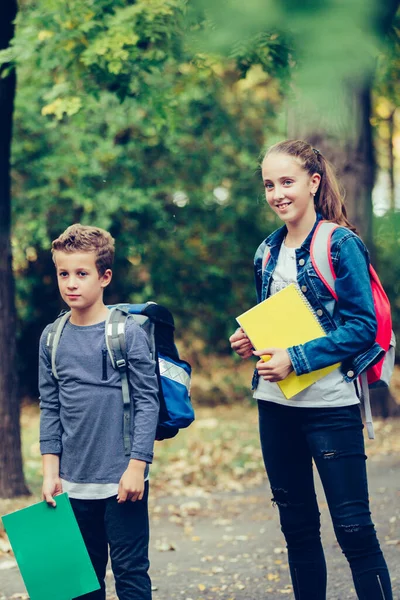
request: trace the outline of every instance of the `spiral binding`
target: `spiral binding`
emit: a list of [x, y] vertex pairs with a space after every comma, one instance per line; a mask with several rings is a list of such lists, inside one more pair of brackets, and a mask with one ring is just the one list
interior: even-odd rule
[[321, 331], [325, 334], [326, 333], [313, 307], [306, 296], [305, 296], [297, 282], [293, 284], [294, 285], [301, 298], [304, 303], [308, 308], [314, 317], [320, 327]]

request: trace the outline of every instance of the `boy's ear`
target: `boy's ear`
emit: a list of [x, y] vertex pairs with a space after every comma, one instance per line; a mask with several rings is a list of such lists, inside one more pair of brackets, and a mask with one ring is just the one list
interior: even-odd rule
[[101, 286], [105, 288], [106, 287], [108, 286], [111, 281], [112, 277], [112, 270], [110, 269], [106, 269], [106, 270], [102, 276], [100, 278], [101, 282]]

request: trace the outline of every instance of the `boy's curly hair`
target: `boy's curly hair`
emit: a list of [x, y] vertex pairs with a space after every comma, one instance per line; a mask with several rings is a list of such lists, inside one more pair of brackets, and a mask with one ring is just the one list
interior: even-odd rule
[[105, 271], [112, 268], [114, 258], [115, 246], [115, 241], [111, 234], [105, 230], [97, 227], [87, 226], [78, 223], [70, 226], [56, 239], [52, 243], [51, 251], [54, 263], [55, 261], [54, 251], [59, 251], [67, 253], [80, 252], [93, 252], [96, 256], [95, 265], [100, 276], [104, 275]]

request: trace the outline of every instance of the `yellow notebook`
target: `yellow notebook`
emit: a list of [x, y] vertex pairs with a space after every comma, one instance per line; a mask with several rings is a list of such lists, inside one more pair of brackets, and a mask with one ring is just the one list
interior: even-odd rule
[[[288, 348], [326, 335], [311, 306], [297, 285], [291, 283], [290, 285], [237, 317], [237, 321], [249, 338], [254, 348], [258, 350], [265, 348]], [[298, 376], [293, 371], [284, 380], [277, 382], [287, 400], [337, 368], [340, 363], [327, 367]], [[269, 360], [268, 356], [262, 356], [263, 360]]]

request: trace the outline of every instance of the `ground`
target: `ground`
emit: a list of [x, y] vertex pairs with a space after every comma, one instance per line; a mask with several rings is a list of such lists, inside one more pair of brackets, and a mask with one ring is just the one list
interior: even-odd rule
[[[168, 498], [157, 504], [158, 512], [153, 516], [152, 541], [152, 579], [155, 587], [154, 600], [180, 599], [205, 600], [213, 599], [236, 600], [277, 600], [284, 597], [293, 598], [293, 594], [286, 561], [286, 551], [279, 527], [276, 508], [271, 505], [268, 486], [264, 485], [243, 493], [221, 493], [180, 505]], [[372, 510], [380, 539], [393, 578], [394, 598], [400, 600], [400, 462], [397, 455], [370, 461], [369, 469]], [[319, 485], [318, 492], [322, 514], [324, 546], [326, 550], [329, 576], [328, 600], [339, 600], [356, 599], [347, 563], [336, 542], [322, 491]], [[186, 526], [175, 522], [174, 516], [183, 512], [194, 514], [186, 520]]]
[[[287, 564], [287, 556], [279, 526], [276, 508], [271, 505], [268, 484], [262, 469], [256, 440], [253, 436], [256, 417], [254, 407], [249, 407], [245, 425], [237, 419], [237, 415], [229, 410], [202, 412], [195, 428], [180, 441], [181, 450], [174, 450], [177, 439], [161, 449], [169, 455], [168, 467], [154, 469], [151, 505], [151, 538], [150, 553], [154, 600], [252, 600], [293, 598]], [[379, 537], [392, 575], [395, 600], [400, 600], [400, 420], [376, 422], [377, 440], [367, 443], [369, 457], [368, 465], [371, 506]], [[347, 563], [336, 543], [323, 493], [318, 483], [318, 495], [322, 514], [323, 538], [328, 567], [328, 600], [356, 599]], [[23, 583], [4, 535], [0, 540], [0, 600], [27, 598]], [[233, 457], [227, 453], [229, 449], [243, 458], [228, 473], [222, 471], [222, 466]], [[116, 599], [110, 570], [108, 576], [108, 600]], [[226, 445], [223, 440], [225, 433], [230, 440], [234, 434], [238, 445]], [[223, 434], [215, 423], [215, 414], [224, 424]], [[217, 463], [221, 478], [211, 477]], [[204, 442], [200, 451], [198, 434]], [[217, 429], [220, 435], [212, 437], [211, 433]]]

